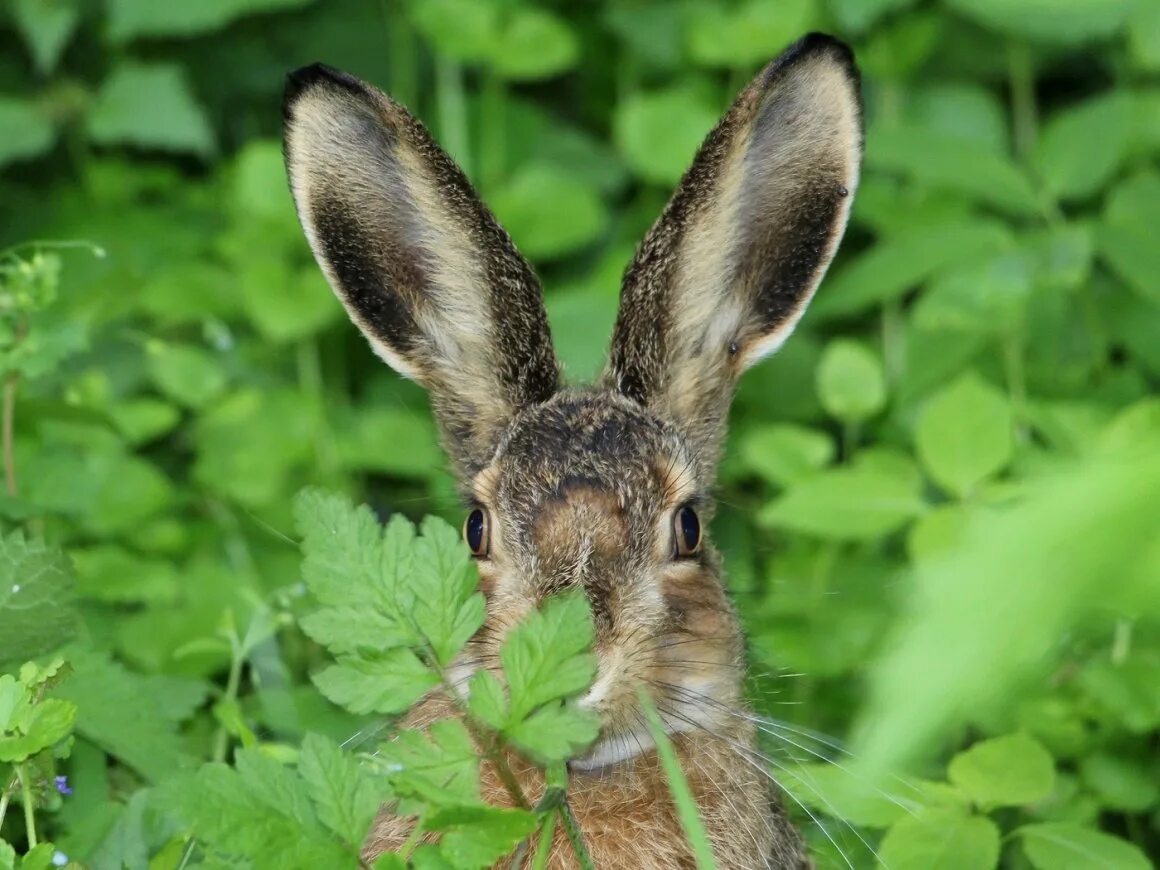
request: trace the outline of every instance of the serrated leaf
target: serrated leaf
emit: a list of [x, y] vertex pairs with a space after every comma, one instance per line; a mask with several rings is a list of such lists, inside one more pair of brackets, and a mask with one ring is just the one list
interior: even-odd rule
[[967, 373], [936, 394], [923, 409], [917, 425], [916, 444], [918, 455], [929, 474], [940, 486], [961, 497], [968, 495], [980, 482], [1002, 470], [1011, 459], [1014, 449], [1013, 422], [1010, 404], [1006, 396], [972, 373]]
[[1022, 826], [1014, 832], [1020, 837], [1026, 857], [1037, 870], [1106, 870], [1111, 867], [1120, 870], [1152, 870], [1152, 864], [1136, 846], [1116, 837], [1073, 823], [1055, 822]]
[[409, 648], [392, 649], [374, 660], [346, 657], [313, 676], [313, 682], [329, 700], [356, 714], [374, 713], [395, 714], [406, 710], [428, 691], [438, 685], [438, 677], [427, 668]]
[[395, 791], [402, 797], [420, 797], [435, 806], [459, 806], [479, 804], [479, 754], [465, 726], [458, 719], [444, 719], [435, 722], [424, 731], [405, 729], [398, 732], [391, 740], [380, 747], [379, 754], [386, 764], [386, 773]]
[[76, 614], [74, 608], [75, 583], [71, 565], [63, 553], [40, 542], [27, 540], [22, 532], [14, 531], [0, 536], [0, 662], [21, 662], [52, 652], [71, 639], [76, 629]]
[[816, 375], [818, 395], [822, 405], [830, 415], [845, 422], [860, 422], [881, 411], [886, 403], [886, 386], [883, 368], [878, 356], [861, 344], [848, 340], [835, 340], [829, 344], [823, 352]]
[[579, 594], [565, 594], [549, 600], [542, 608], [532, 613], [509, 633], [500, 654], [508, 682], [511, 721], [515, 723], [523, 719], [537, 707], [550, 701], [576, 694], [589, 686], [595, 674], [595, 657], [589, 652], [593, 639], [592, 618], [586, 599]]
[[479, 670], [472, 677], [469, 684], [469, 708], [472, 715], [490, 727], [498, 731], [502, 729], [508, 718], [508, 708], [503, 687], [499, 680], [489, 671]]
[[530, 811], [479, 805], [475, 806], [446, 808], [432, 813], [425, 822], [426, 829], [446, 832], [440, 839], [440, 852], [457, 867], [472, 870], [490, 867], [514, 849], [517, 844], [535, 830], [537, 819]]
[[323, 737], [311, 734], [304, 739], [298, 765], [299, 772], [307, 786], [319, 820], [337, 835], [344, 842], [357, 847], [362, 843], [385, 795], [380, 786], [376, 787], [376, 777], [362, 768], [357, 760], [343, 753], [339, 747]]
[[984, 817], [968, 815], [958, 810], [937, 808], [923, 810], [915, 814], [902, 817], [888, 830], [879, 847], [879, 862], [893, 870], [929, 870], [936, 867], [940, 870], [994, 870], [998, 863], [1000, 839], [999, 829], [991, 820]]
[[0, 96], [0, 128], [6, 132], [0, 140], [0, 166], [16, 161], [38, 156], [51, 148], [56, 138], [56, 132], [48, 116], [34, 103], [30, 101]]
[[954, 757], [948, 767], [948, 779], [982, 808], [988, 810], [1003, 806], [1016, 806], [1034, 803], [1045, 798], [1052, 790], [1054, 783], [1054, 763], [1049, 753], [1035, 740], [1025, 734], [1018, 733], [979, 742]]
[[409, 611], [411, 619], [435, 654], [440, 665], [447, 666], [482, 624], [485, 616], [485, 606], [482, 596], [475, 591], [478, 584], [478, 573], [459, 532], [443, 520], [429, 515], [422, 523], [422, 534], [415, 544], [415, 556], [408, 579], [413, 599]]
[[801, 481], [784, 495], [766, 506], [758, 514], [758, 525], [789, 529], [826, 538], [845, 539], [873, 539], [895, 531], [920, 514], [926, 506], [910, 478], [879, 468], [863, 467], [833, 469]]
[[573, 705], [559, 703], [542, 706], [525, 719], [503, 730], [504, 735], [516, 746], [541, 762], [564, 761], [579, 754], [596, 740], [601, 726], [600, 717], [591, 711], [581, 710]]
[[406, 645], [405, 632], [396, 620], [378, 611], [346, 605], [338, 607], [323, 607], [300, 618], [299, 624], [309, 637], [328, 648], [334, 655], [351, 654], [361, 651], [380, 652]]
[[75, 723], [77, 710], [75, 704], [56, 698], [48, 698], [26, 707], [18, 720], [13, 724], [17, 733], [0, 736], [0, 762], [19, 762], [55, 745], [66, 738], [71, 732]]
[[125, 60], [114, 69], [98, 90], [88, 117], [89, 136], [96, 144], [123, 145], [207, 156], [216, 151], [215, 137], [207, 117], [191, 88], [183, 68], [174, 64], [145, 64]]

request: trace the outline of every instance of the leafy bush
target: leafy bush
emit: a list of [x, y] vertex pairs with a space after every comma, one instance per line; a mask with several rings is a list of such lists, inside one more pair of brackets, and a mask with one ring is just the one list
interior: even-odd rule
[[[702, 138], [738, 87], [766, 59], [811, 27], [851, 41], [865, 73], [866, 166], [845, 244], [811, 311], [780, 355], [746, 375], [735, 407], [715, 529], [751, 643], [752, 689], [772, 770], [788, 791], [820, 866], [1144, 868], [1160, 849], [1160, 340], [1160, 122], [1160, 5], [1154, 0], [653, 0], [575, 4], [513, 0], [204, 0], [200, 2], [15, 0], [0, 10], [0, 203], [0, 380], [0, 449], [6, 474], [0, 517], [0, 836], [0, 867], [42, 868], [65, 856], [91, 867], [350, 865], [379, 800], [425, 798], [430, 828], [449, 832], [418, 866], [480, 866], [561, 817], [558, 805], [496, 815], [469, 801], [474, 752], [460, 752], [461, 790], [437, 799], [389, 767], [379, 724], [429, 687], [480, 613], [471, 575], [445, 526], [428, 519], [415, 539], [400, 514], [460, 519], [422, 394], [381, 367], [347, 325], [300, 236], [281, 167], [278, 102], [284, 72], [319, 58], [380, 84], [420, 115], [464, 167], [544, 277], [560, 355], [577, 380], [598, 370], [615, 310], [618, 275]], [[590, 667], [580, 635], [568, 646], [576, 681], [553, 684], [556, 697], [480, 692], [479, 726], [553, 768], [593, 727], [564, 702]], [[377, 581], [311, 543], [311, 522], [346, 527], [362, 548], [425, 547], [441, 555], [439, 575], [409, 574], [440, 606], [351, 614], [346, 593]], [[368, 512], [317, 494], [300, 503], [308, 559], [300, 566], [292, 497], [308, 484], [343, 491], [390, 521], [381, 535]], [[449, 764], [464, 735], [451, 728], [384, 745]], [[551, 610], [521, 632], [547, 631]], [[360, 631], [382, 642], [354, 648]]]

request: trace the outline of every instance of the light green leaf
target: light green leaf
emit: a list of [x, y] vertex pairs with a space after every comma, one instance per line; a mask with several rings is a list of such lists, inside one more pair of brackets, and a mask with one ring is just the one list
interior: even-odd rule
[[21, 762], [42, 751], [52, 747], [70, 735], [76, 722], [77, 707], [70, 702], [56, 698], [48, 698], [17, 710], [19, 715], [16, 721], [11, 723], [14, 732], [0, 736], [0, 762]]
[[16, 856], [15, 849], [8, 843], [0, 838], [0, 870], [15, 870], [16, 866]]
[[499, 7], [495, 4], [478, 0], [418, 0], [407, 7], [413, 23], [417, 30], [432, 43], [434, 50], [452, 59], [469, 62], [487, 59], [499, 39], [500, 27]]
[[[404, 406], [374, 406], [360, 403], [358, 407], [337, 417], [335, 427], [336, 448], [345, 466], [355, 469], [379, 472], [396, 478], [427, 481], [447, 464], [434, 425], [429, 415]], [[393, 445], [407, 444], [407, 450], [393, 449]]]
[[517, 844], [535, 830], [537, 819], [533, 813], [523, 810], [477, 805], [441, 809], [431, 814], [425, 821], [426, 829], [446, 832], [440, 839], [440, 852], [458, 868], [489, 868], [514, 849]]
[[105, 145], [127, 145], [142, 148], [210, 156], [216, 148], [213, 130], [187, 79], [184, 68], [173, 64], [145, 64], [125, 60], [115, 68], [98, 90], [88, 118], [89, 134], [94, 142]]
[[832, 462], [835, 454], [834, 438], [822, 431], [791, 424], [772, 424], [749, 430], [740, 443], [739, 450], [746, 467], [772, 484], [784, 487], [791, 486], [812, 476]]
[[169, 398], [178, 403], [194, 409], [202, 408], [221, 395], [227, 385], [227, 377], [220, 360], [207, 350], [193, 345], [173, 344], [152, 342], [148, 348], [147, 363], [150, 375], [158, 389]]
[[138, 38], [177, 37], [188, 37], [217, 30], [246, 15], [292, 8], [308, 4], [312, 0], [201, 0], [191, 3], [157, 3], [152, 0], [109, 0], [108, 35], [115, 42], [123, 42]]
[[10, 674], [2, 674], [0, 678], [0, 732], [11, 731], [15, 730], [16, 722], [22, 721], [31, 702], [31, 695], [25, 686]]
[[564, 761], [580, 753], [596, 740], [601, 728], [601, 718], [592, 711], [582, 710], [569, 704], [549, 704], [538, 709], [525, 719], [504, 730], [504, 734], [512, 743], [541, 762]]
[[63, 553], [39, 541], [26, 539], [22, 532], [14, 531], [0, 537], [0, 663], [26, 661], [56, 650], [73, 637], [76, 630], [76, 613], [73, 606], [75, 582], [71, 565]]
[[311, 734], [304, 739], [298, 765], [299, 772], [307, 786], [319, 820], [349, 845], [357, 846], [362, 844], [385, 796], [381, 788], [375, 785], [382, 780], [360, 766], [357, 760], [343, 753], [339, 747], [323, 737]]
[[238, 264], [237, 286], [245, 312], [260, 333], [272, 341], [282, 343], [297, 341], [310, 337], [341, 316], [342, 309], [318, 268], [313, 265], [295, 268], [280, 257], [265, 257], [251, 254]]
[[1091, 196], [1103, 188], [1128, 154], [1135, 130], [1135, 103], [1127, 92], [1112, 91], [1067, 107], [1051, 117], [1045, 124], [1035, 152], [1035, 165], [1051, 194], [1067, 199], [1076, 199]]
[[823, 353], [817, 372], [817, 388], [821, 404], [831, 416], [848, 423], [860, 422], [880, 412], [886, 404], [886, 384], [881, 362], [877, 355], [863, 345], [849, 340], [840, 339], [829, 343]]
[[879, 860], [883, 866], [896, 870], [994, 870], [998, 863], [1000, 840], [999, 828], [990, 820], [984, 817], [967, 815], [959, 809], [925, 809], [914, 815], [901, 818], [888, 830], [879, 847]]
[[548, 10], [527, 6], [515, 6], [510, 9], [509, 16], [500, 28], [489, 59], [492, 69], [503, 78], [516, 81], [544, 79], [560, 74], [572, 68], [579, 58], [579, 42], [567, 20]]
[[951, 809], [966, 809], [967, 801], [945, 784], [919, 780], [904, 779], [894, 775], [884, 776], [876, 781], [863, 774], [851, 763], [816, 762], [787, 765], [779, 773], [779, 785], [807, 806], [859, 827], [884, 828], [926, 807], [941, 807]]
[[500, 653], [509, 687], [510, 715], [513, 723], [523, 719], [537, 707], [554, 700], [576, 694], [589, 686], [595, 674], [595, 657], [589, 652], [593, 639], [592, 619], [586, 599], [581, 594], [565, 594], [551, 599], [540, 609], [533, 612], [510, 632]]
[[1068, 0], [1062, 3], [1057, 0], [946, 0], [946, 4], [962, 14], [1003, 33], [1063, 44], [1079, 44], [1109, 38], [1123, 26], [1134, 5], [1130, 0]]
[[1023, 848], [1031, 864], [1038, 870], [1128, 870], [1152, 870], [1152, 862], [1133, 844], [1091, 828], [1065, 822], [1023, 825], [1015, 831], [1022, 841]]
[[147, 443], [168, 433], [176, 426], [180, 419], [180, 413], [176, 407], [166, 402], [150, 397], [142, 397], [120, 401], [107, 410], [117, 428], [130, 444], [136, 446]]
[[669, 187], [677, 182], [693, 159], [699, 145], [717, 121], [718, 112], [695, 91], [686, 87], [667, 90], [635, 93], [618, 103], [613, 119], [615, 142], [631, 169], [645, 181]]
[[1047, 797], [1055, 784], [1053, 757], [1036, 741], [1022, 732], [979, 742], [954, 757], [948, 767], [948, 779], [966, 793], [982, 809], [989, 810], [999, 807], [1032, 804]]
[[459, 807], [479, 804], [479, 754], [465, 726], [458, 719], [443, 719], [435, 722], [425, 731], [402, 729], [392, 740], [380, 746], [380, 756], [387, 765], [386, 773], [395, 791], [402, 797], [419, 797], [433, 805]]
[[961, 376], [930, 399], [919, 418], [916, 433], [916, 445], [919, 458], [930, 475], [940, 486], [961, 497], [968, 495], [977, 484], [1002, 470], [1011, 459], [1014, 451], [1013, 420], [1007, 397], [971, 372]]
[[143, 557], [115, 545], [102, 545], [83, 549], [74, 549], [72, 553], [78, 582], [78, 590], [81, 596], [91, 600], [125, 604], [137, 603], [160, 604], [172, 603], [178, 598], [181, 588], [175, 566], [167, 560]]
[[1129, 54], [1136, 68], [1143, 71], [1155, 72], [1160, 70], [1160, 4], [1144, 2], [1140, 2], [1135, 5], [1129, 21], [1128, 30], [1128, 42]]
[[55, 129], [46, 114], [33, 102], [0, 96], [0, 129], [4, 130], [4, 136], [0, 138], [0, 166], [14, 161], [23, 160], [38, 156], [51, 148], [56, 138]]
[[841, 32], [847, 32], [853, 35], [863, 33], [884, 16], [901, 9], [909, 8], [915, 5], [918, 0], [829, 0], [827, 7], [840, 26]]
[[80, 19], [80, 8], [76, 0], [14, 0], [12, 7], [13, 18], [32, 55], [37, 71], [42, 75], [50, 73], [54, 70]]
[[471, 678], [469, 686], [469, 708], [473, 716], [497, 731], [502, 729], [508, 718], [508, 709], [504, 689], [497, 677], [487, 670], [478, 670]]
[[1097, 752], [1080, 759], [1080, 776], [1085, 785], [1098, 796], [1102, 804], [1114, 810], [1136, 813], [1144, 812], [1160, 801], [1160, 786], [1154, 774], [1153, 759], [1130, 758], [1105, 752]]
[[406, 710], [428, 691], [438, 685], [439, 680], [418, 658], [409, 648], [392, 649], [375, 660], [346, 657], [313, 676], [313, 682], [329, 700], [356, 714], [373, 713], [395, 714]]
[[522, 251], [534, 260], [548, 260], [569, 254], [590, 244], [605, 232], [610, 217], [598, 192], [562, 169], [546, 164], [533, 164], [521, 168], [506, 184], [489, 197], [496, 215]]
[[1008, 336], [1022, 326], [1035, 272], [1031, 257], [1024, 252], [1008, 252], [946, 270], [934, 279], [915, 307], [913, 317], [914, 327], [930, 331], [954, 331], [985, 336]]
[[1160, 302], [1160, 246], [1155, 244], [1154, 227], [1160, 225], [1160, 176], [1149, 170], [1133, 176], [1116, 187], [1110, 196], [1097, 231], [1097, 247], [1102, 258], [1135, 290], [1153, 303]]
[[705, 66], [749, 71], [752, 67], [770, 61], [775, 53], [812, 29], [818, 16], [817, 3], [813, 0], [745, 0], [737, 5], [704, 2], [691, 5], [686, 16], [686, 42], [690, 56], [697, 62]]
[[759, 525], [786, 529], [831, 539], [871, 539], [881, 537], [899, 529], [922, 512], [925, 506], [911, 478], [879, 468], [864, 467], [833, 469], [804, 480], [761, 510], [757, 518]]

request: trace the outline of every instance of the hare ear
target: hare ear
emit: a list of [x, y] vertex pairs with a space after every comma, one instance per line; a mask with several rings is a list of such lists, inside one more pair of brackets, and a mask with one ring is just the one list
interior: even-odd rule
[[319, 64], [290, 74], [284, 98], [284, 152], [298, 216], [314, 254], [334, 291], [379, 356], [398, 371], [428, 388], [447, 448], [463, 473], [486, 465], [508, 421], [520, 408], [547, 400], [556, 390], [560, 379], [539, 284], [532, 270], [457, 167], [412, 115], [379, 91], [350, 76]]
[[747, 86], [706, 140], [660, 218], [643, 241], [625, 275], [606, 379], [615, 389], [678, 424], [695, 445], [716, 454], [737, 375], [776, 349], [796, 325], [834, 254], [845, 228], [858, 179], [863, 144], [859, 76], [848, 47], [830, 37], [813, 33], [787, 49]]

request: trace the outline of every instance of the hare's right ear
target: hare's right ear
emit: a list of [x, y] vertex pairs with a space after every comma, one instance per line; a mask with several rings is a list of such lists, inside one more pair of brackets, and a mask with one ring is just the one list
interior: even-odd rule
[[398, 371], [428, 387], [447, 448], [462, 473], [470, 473], [487, 463], [509, 419], [523, 407], [544, 401], [557, 390], [559, 375], [538, 280], [503, 230], [475, 194], [465, 176], [416, 119], [381, 92], [350, 76], [317, 64], [290, 74], [284, 100], [284, 153], [299, 218], [315, 256], [336, 294], [379, 356]]
[[848, 48], [830, 37], [813, 33], [784, 51], [744, 89], [701, 148], [669, 204], [642, 243], [625, 276], [606, 378], [613, 388], [676, 424], [709, 463], [717, 454], [735, 381], [744, 369], [777, 348], [797, 323], [833, 256], [843, 232], [859, 177], [862, 143], [859, 77]]

